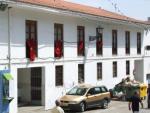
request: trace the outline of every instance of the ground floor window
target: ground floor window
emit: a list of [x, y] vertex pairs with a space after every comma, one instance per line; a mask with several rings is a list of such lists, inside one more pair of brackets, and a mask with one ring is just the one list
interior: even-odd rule
[[113, 62], [113, 77], [117, 77], [117, 62]]
[[129, 75], [130, 73], [130, 61], [126, 61], [126, 75]]
[[78, 83], [84, 83], [84, 64], [78, 64]]
[[55, 85], [58, 86], [62, 86], [63, 84], [63, 66], [61, 65], [57, 66], [55, 68], [55, 74], [56, 76], [55, 81]]
[[102, 78], [102, 63], [97, 63], [97, 80], [101, 80]]

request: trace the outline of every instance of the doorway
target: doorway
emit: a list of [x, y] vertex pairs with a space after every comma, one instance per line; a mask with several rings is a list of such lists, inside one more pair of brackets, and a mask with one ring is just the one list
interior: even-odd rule
[[41, 101], [42, 97], [41, 98], [42, 94], [41, 95], [42, 91], [41, 92], [42, 85], [42, 75], [41, 77], [42, 73], [42, 69], [39, 67], [34, 67], [36, 68], [31, 68], [31, 103], [34, 105], [41, 105]]
[[43, 79], [42, 74], [42, 67], [34, 67], [32, 68], [22, 68], [18, 69], [18, 83], [17, 81], [18, 89], [18, 106], [41, 106], [42, 104], [42, 77]]
[[134, 72], [135, 70], [134, 75], [135, 80], [142, 82], [144, 82], [144, 71], [143, 66], [144, 68], [143, 60], [135, 60], [134, 65]]

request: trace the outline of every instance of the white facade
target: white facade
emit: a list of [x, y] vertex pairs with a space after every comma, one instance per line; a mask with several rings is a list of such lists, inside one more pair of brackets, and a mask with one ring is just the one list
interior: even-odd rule
[[[52, 12], [31, 9], [29, 8], [20, 8], [12, 7], [10, 10], [10, 17], [9, 19], [10, 25], [9, 25], [11, 45], [11, 73], [14, 79], [10, 81], [10, 96], [15, 98], [10, 105], [10, 113], [17, 113], [17, 105], [18, 89], [22, 86], [17, 86], [18, 78], [22, 79], [27, 82], [22, 83], [27, 84], [30, 80], [24, 76], [28, 74], [30, 70], [26, 71], [18, 71], [19, 69], [26, 68], [30, 69], [32, 67], [42, 67], [42, 105], [45, 106], [45, 109], [49, 109], [54, 106], [54, 101], [65, 93], [67, 89], [71, 88], [74, 84], [78, 84], [78, 64], [83, 63], [85, 66], [85, 83], [89, 83], [95, 85], [101, 84], [105, 85], [109, 88], [113, 88], [115, 84], [116, 84], [122, 80], [122, 78], [126, 77], [126, 61], [129, 60], [130, 62], [130, 76], [133, 76], [133, 71], [135, 68], [135, 61], [143, 61], [144, 49], [142, 44], [142, 51], [141, 55], [137, 55], [137, 32], [141, 32], [142, 36], [142, 43], [143, 45], [144, 32], [144, 28], [137, 27], [127, 24], [128, 25], [112, 22], [103, 22], [102, 20], [96, 21], [85, 18], [81, 16], [69, 16]], [[85, 57], [77, 57], [77, 44], [73, 43], [64, 43], [64, 57], [60, 59], [54, 59], [54, 23], [59, 23], [63, 24], [64, 28], [64, 41], [73, 42], [77, 42], [77, 26], [79, 25], [85, 27], [85, 41], [87, 42], [85, 46], [85, 50], [86, 54]], [[25, 36], [25, 20], [36, 20], [38, 28], [37, 34], [38, 40], [38, 58], [33, 62], [31, 62], [26, 59]], [[9, 63], [7, 58], [8, 54], [8, 14], [7, 10], [3, 12], [0, 10], [0, 69], [2, 70], [8, 68], [8, 63]], [[96, 27], [100, 25], [103, 27], [103, 56], [96, 56], [96, 48], [95, 41], [89, 42], [89, 36], [96, 36]], [[55, 87], [55, 65], [63, 65], [63, 77], [64, 87]], [[115, 29], [118, 31], [118, 56], [112, 56], [112, 30]], [[130, 31], [130, 55], [127, 56], [125, 53], [125, 31]], [[98, 81], [97, 78], [97, 63], [102, 61], [103, 69], [103, 75], [102, 80]], [[113, 79], [112, 70], [112, 61], [116, 61], [118, 66], [117, 73], [117, 77]], [[140, 79], [138, 76], [137, 78], [143, 82], [146, 82], [146, 77], [145, 79], [143, 74]], [[24, 91], [25, 95], [28, 95], [29, 91]], [[150, 70], [149, 64], [148, 64], [147, 70]], [[28, 96], [27, 101], [30, 98], [30, 96]], [[28, 85], [26, 89], [27, 89], [30, 88]], [[144, 70], [140, 68], [142, 72]], [[143, 73], [146, 74], [145, 70]], [[21, 72], [22, 74], [17, 75]]]
[[[144, 61], [144, 67], [143, 68], [144, 69], [144, 74], [145, 76], [144, 77], [145, 82], [147, 82], [148, 84], [150, 84], [150, 78], [149, 78], [150, 76], [148, 77], [148, 75], [150, 75], [150, 50], [148, 50], [146, 49], [146, 46], [149, 46], [150, 45], [150, 32], [145, 32], [145, 36], [144, 36], [145, 38], [144, 38], [144, 60], [143, 61]], [[147, 77], [148, 77], [148, 78]]]

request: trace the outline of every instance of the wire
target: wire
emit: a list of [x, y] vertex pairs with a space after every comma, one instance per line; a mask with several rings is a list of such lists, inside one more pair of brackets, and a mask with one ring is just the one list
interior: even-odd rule
[[113, 7], [114, 7], [115, 11], [119, 13], [126, 18], [129, 22], [130, 23], [138, 26], [142, 28], [143, 28], [143, 26], [146, 31], [147, 32], [148, 32], [150, 28], [146, 28], [146, 27], [139, 24], [135, 22], [132, 21], [134, 20], [132, 20], [123, 13], [118, 6], [118, 4], [113, 2], [112, 0], [108, 0], [106, 1], [110, 2]]

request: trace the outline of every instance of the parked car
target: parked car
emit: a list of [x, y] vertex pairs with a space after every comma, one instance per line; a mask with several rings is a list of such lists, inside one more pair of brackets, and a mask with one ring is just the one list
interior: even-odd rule
[[85, 84], [81, 84], [83, 85], [79, 85], [74, 87], [62, 97], [60, 98], [61, 104], [62, 102], [61, 107], [65, 110], [74, 110], [83, 112], [84, 111], [88, 108], [100, 106], [104, 108], [107, 108], [108, 106], [109, 101], [110, 103], [110, 93], [105, 86], [93, 86]]

